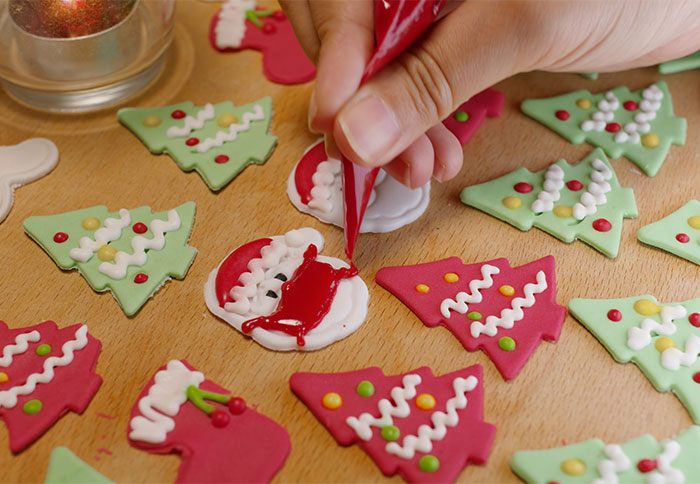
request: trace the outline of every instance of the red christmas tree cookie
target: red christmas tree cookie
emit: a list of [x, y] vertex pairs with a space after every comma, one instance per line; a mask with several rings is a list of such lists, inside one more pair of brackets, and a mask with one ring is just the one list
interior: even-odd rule
[[495, 435], [496, 427], [483, 421], [483, 405], [482, 366], [475, 365], [437, 378], [429, 367], [423, 367], [402, 375], [386, 376], [379, 367], [341, 373], [295, 373], [290, 380], [291, 389], [304, 402], [340, 445], [358, 444], [375, 462], [386, 476], [398, 473], [408, 482], [453, 482], [468, 463], [483, 465], [486, 461]]
[[455, 135], [463, 146], [465, 145], [482, 124], [486, 117], [496, 118], [500, 116], [504, 102], [504, 97], [503, 93], [489, 88], [474, 96], [460, 106], [447, 118], [442, 123]]
[[87, 326], [79, 324], [61, 329], [51, 320], [28, 328], [10, 329], [0, 320], [0, 417], [6, 424], [10, 439], [10, 448], [14, 453], [19, 452], [35, 440], [69, 410], [80, 413], [85, 409], [103, 380], [94, 372], [102, 343], [87, 333]]
[[377, 282], [395, 295], [405, 304], [429, 327], [444, 325], [455, 335], [468, 351], [483, 349], [494, 363], [505, 379], [510, 380], [516, 376], [542, 339], [554, 341], [558, 338], [567, 310], [556, 303], [555, 261], [551, 255], [520, 267], [511, 268], [507, 259], [502, 258], [482, 263], [464, 264], [458, 256], [434, 262], [407, 266], [381, 268], [376, 275]]
[[244, 482], [248, 483], [269, 482], [282, 466], [290, 450], [290, 441], [286, 430], [270, 419], [248, 406], [242, 398], [233, 397], [223, 388], [209, 380], [185, 361], [173, 360], [158, 371], [145, 387], [132, 409], [128, 436], [131, 445], [140, 449], [159, 454], [179, 452], [183, 459], [178, 471], [177, 483], [221, 483]]
[[227, 0], [211, 22], [209, 38], [212, 46], [220, 52], [234, 52], [249, 48], [261, 51], [263, 55], [263, 73], [270, 81], [285, 84], [298, 84], [312, 80], [316, 73], [316, 68], [307, 57], [296, 38], [292, 26], [282, 10], [271, 11], [256, 7], [256, 0]]

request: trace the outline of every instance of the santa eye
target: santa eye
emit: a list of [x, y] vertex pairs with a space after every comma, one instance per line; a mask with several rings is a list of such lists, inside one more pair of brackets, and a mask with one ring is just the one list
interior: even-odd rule
[[277, 279], [278, 279], [284, 282], [288, 280], [287, 279], [286, 275], [282, 273], [278, 273], [278, 274], [273, 277]]
[[268, 290], [266, 294], [266, 296], [273, 298], [277, 298], [278, 296], [274, 291], [270, 290]]

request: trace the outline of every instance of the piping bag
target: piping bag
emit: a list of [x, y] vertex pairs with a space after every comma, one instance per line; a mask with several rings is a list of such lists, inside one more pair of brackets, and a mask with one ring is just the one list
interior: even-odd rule
[[[364, 84], [367, 80], [414, 42], [434, 21], [446, 3], [446, 0], [374, 0], [374, 15], [376, 48], [365, 69], [360, 85]], [[360, 228], [379, 169], [356, 165], [341, 155], [343, 193], [345, 249], [348, 259], [352, 259]]]

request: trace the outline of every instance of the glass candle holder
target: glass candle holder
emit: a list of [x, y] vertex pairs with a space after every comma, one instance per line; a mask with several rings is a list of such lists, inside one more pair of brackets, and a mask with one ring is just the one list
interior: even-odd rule
[[175, 0], [0, 0], [0, 53], [0, 82], [10, 96], [21, 103], [43, 110], [63, 112], [80, 112], [97, 110], [117, 103], [140, 92], [157, 76], [163, 65], [165, 53], [171, 41]]

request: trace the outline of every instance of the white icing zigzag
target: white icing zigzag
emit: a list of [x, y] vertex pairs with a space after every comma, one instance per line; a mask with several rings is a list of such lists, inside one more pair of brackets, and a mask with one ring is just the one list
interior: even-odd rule
[[25, 383], [20, 386], [16, 386], [4, 391], [0, 391], [0, 406], [9, 409], [14, 408], [17, 403], [18, 396], [31, 394], [39, 383], [49, 383], [53, 380], [55, 368], [69, 365], [74, 360], [74, 352], [83, 348], [88, 344], [87, 331], [87, 326], [83, 325], [75, 332], [75, 339], [70, 340], [63, 344], [62, 349], [63, 355], [60, 357], [53, 356], [46, 359], [43, 366], [43, 372], [29, 375]]
[[69, 253], [70, 257], [77, 261], [84, 262], [88, 261], [96, 250], [103, 245], [107, 243], [121, 238], [122, 229], [128, 226], [131, 222], [129, 211], [124, 208], [119, 211], [120, 219], [106, 218], [104, 222], [104, 227], [97, 229], [94, 234], [95, 241], [88, 237], [82, 237], [79, 243], [80, 247], [71, 249]]
[[229, 0], [223, 4], [218, 16], [218, 21], [215, 27], [215, 36], [216, 46], [220, 48], [239, 48], [245, 35], [246, 27], [245, 23], [247, 10], [255, 10], [256, 3], [255, 0]]
[[333, 193], [333, 185], [336, 177], [340, 175], [341, 169], [341, 164], [340, 160], [330, 159], [319, 163], [312, 177], [313, 187], [311, 190], [311, 199], [308, 204], [310, 208], [319, 210], [324, 213], [330, 213], [333, 209], [332, 195]]
[[655, 471], [648, 476], [647, 481], [648, 484], [682, 484], [685, 480], [685, 476], [681, 470], [673, 468], [671, 464], [679, 455], [681, 448], [678, 442], [669, 439], [662, 443], [664, 450], [656, 459], [657, 467]]
[[451, 318], [450, 309], [465, 315], [468, 311], [468, 304], [479, 303], [484, 299], [479, 290], [490, 288], [493, 284], [492, 276], [496, 274], [500, 273], [500, 269], [491, 265], [485, 264], [481, 266], [482, 280], [475, 279], [469, 282], [469, 289], [470, 293], [464, 292], [459, 292], [454, 299], [447, 298], [442, 301], [440, 307], [441, 314], [446, 318]]
[[620, 105], [619, 101], [613, 92], [610, 91], [605, 94], [605, 99], [598, 102], [598, 107], [599, 111], [594, 112], [592, 116], [592, 120], [586, 120], [580, 125], [583, 132], [593, 131], [591, 130], [600, 132], [604, 130], [608, 122], [614, 121], [614, 111], [619, 109]]
[[164, 233], [180, 229], [181, 223], [179, 215], [174, 208], [168, 212], [168, 220], [164, 221], [157, 219], [152, 220], [150, 224], [150, 229], [154, 235], [152, 239], [148, 239], [142, 236], [138, 235], [131, 239], [131, 246], [133, 250], [133, 254], [129, 254], [120, 250], [115, 254], [114, 263], [108, 262], [104, 262], [99, 265], [98, 270], [114, 279], [123, 279], [126, 275], [127, 269], [129, 265], [143, 266], [147, 261], [146, 249], [159, 250], [163, 249], [165, 242]]
[[532, 203], [531, 208], [535, 213], [551, 212], [554, 206], [554, 202], [560, 200], [560, 191], [564, 186], [564, 171], [560, 166], [553, 164], [545, 171], [543, 189], [539, 193], [536, 200]]
[[669, 370], [678, 370], [681, 364], [689, 367], [695, 363], [700, 353], [700, 337], [694, 334], [691, 334], [686, 341], [684, 352], [676, 348], [667, 348], [662, 354], [662, 359], [661, 363], [663, 367]]
[[256, 104], [253, 108], [253, 111], [243, 113], [242, 118], [242, 122], [239, 124], [231, 124], [228, 131], [219, 131], [215, 138], [208, 138], [199, 144], [198, 144], [196, 148], [198, 152], [203, 153], [207, 152], [213, 147], [223, 146], [224, 142], [228, 142], [236, 140], [238, 133], [246, 131], [250, 129], [251, 121], [265, 120], [265, 112], [261, 105]]
[[156, 373], [154, 383], [149, 389], [148, 394], [139, 400], [138, 408], [142, 415], [134, 416], [130, 422], [131, 431], [129, 435], [129, 439], [142, 441], [155, 444], [165, 442], [167, 433], [175, 428], [175, 422], [172, 417], [177, 415], [181, 406], [187, 401], [187, 387], [192, 386], [198, 387], [206, 379], [201, 372], [189, 370], [181, 361], [171, 360], [164, 369]]
[[605, 446], [604, 453], [609, 458], [600, 462], [597, 469], [601, 477], [593, 481], [592, 484], [618, 484], [619, 480], [617, 474], [627, 470], [630, 468], [630, 461], [619, 444], [610, 444]]
[[546, 275], [544, 271], [539, 271], [536, 276], [536, 283], [529, 283], [525, 285], [523, 290], [525, 298], [517, 297], [512, 300], [511, 304], [511, 308], [507, 308], [502, 311], [500, 316], [487, 316], [485, 324], [478, 321], [472, 322], [470, 329], [471, 335], [476, 338], [483, 333], [489, 336], [496, 336], [499, 327], [509, 329], [513, 327], [514, 323], [522, 319], [524, 316], [523, 308], [531, 307], [536, 303], [534, 295], [544, 292], [548, 287], [546, 279]]
[[36, 342], [40, 340], [40, 333], [36, 330], [30, 332], [17, 335], [15, 339], [15, 344], [6, 346], [3, 348], [2, 357], [0, 357], [0, 367], [8, 367], [11, 363], [13, 359], [13, 355], [21, 354], [28, 350], [28, 342]]
[[641, 112], [635, 115], [635, 122], [630, 122], [625, 125], [624, 130], [617, 133], [615, 137], [616, 142], [624, 142], [639, 143], [641, 138], [639, 133], [646, 133], [650, 131], [651, 127], [648, 122], [656, 118], [656, 112], [661, 108], [661, 101], [664, 95], [662, 90], [658, 86], [654, 84], [642, 92], [643, 99], [639, 106]]
[[575, 204], [573, 208], [573, 216], [578, 220], [582, 220], [589, 215], [595, 214], [597, 210], [597, 206], [607, 202], [605, 194], [611, 190], [610, 184], [606, 180], [612, 179], [612, 172], [602, 160], [598, 159], [594, 159], [592, 163], [594, 170], [591, 174], [592, 182], [588, 185], [588, 189], [580, 196], [580, 202]]
[[187, 136], [192, 131], [196, 129], [200, 129], [204, 126], [204, 122], [215, 118], [215, 111], [213, 105], [209, 103], [207, 103], [204, 108], [197, 113], [196, 118], [189, 115], [184, 119], [184, 127], [172, 126], [166, 131], [166, 136], [169, 138], [173, 138]]
[[639, 327], [631, 327], [628, 331], [628, 336], [627, 343], [628, 347], [634, 350], [640, 350], [647, 346], [651, 341], [651, 331], [663, 335], [669, 335], [675, 333], [676, 327], [672, 320], [684, 317], [687, 312], [685, 308], [679, 304], [675, 306], [666, 306], [662, 308], [660, 315], [662, 322], [661, 324], [654, 320], [649, 318], [643, 319]]

